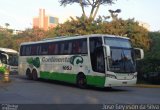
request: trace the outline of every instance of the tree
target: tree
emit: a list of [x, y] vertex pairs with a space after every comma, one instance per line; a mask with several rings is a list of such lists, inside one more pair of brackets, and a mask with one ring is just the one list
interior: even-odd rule
[[[108, 10], [110, 13], [113, 20], [114, 21], [118, 19], [118, 13], [122, 12], [120, 11], [122, 10], [118, 9], [114, 11], [112, 10]], [[116, 15], [116, 13], [117, 13], [117, 14]]]
[[14, 39], [16, 43], [16, 47], [15, 45], [17, 51], [19, 45], [23, 42], [25, 42], [38, 41], [46, 38], [46, 34], [47, 32], [39, 28], [35, 28], [33, 29], [27, 29], [20, 33], [16, 35], [15, 36], [14, 38], [16, 39]]
[[70, 4], [78, 3], [80, 6], [82, 10], [82, 16], [86, 19], [87, 16], [86, 15], [85, 9], [83, 8], [87, 7], [91, 7], [90, 14], [88, 18], [94, 20], [96, 16], [101, 5], [107, 5], [105, 4], [111, 5], [115, 3], [116, 2], [113, 2], [117, 0], [60, 0], [60, 4], [64, 6], [68, 5], [68, 4], [72, 5]]
[[[137, 63], [137, 67], [139, 74], [138, 73], [139, 78], [140, 78], [147, 81], [148, 82], [156, 82], [160, 84], [160, 80], [158, 78], [158, 74], [160, 79], [160, 56], [159, 58], [160, 54], [160, 32], [149, 32], [149, 36], [151, 40], [151, 45], [149, 51], [145, 52], [145, 56], [143, 60], [139, 61], [139, 63]], [[153, 77], [150, 77], [151, 76]]]
[[6, 28], [7, 28], [11, 25], [9, 23], [5, 23]]

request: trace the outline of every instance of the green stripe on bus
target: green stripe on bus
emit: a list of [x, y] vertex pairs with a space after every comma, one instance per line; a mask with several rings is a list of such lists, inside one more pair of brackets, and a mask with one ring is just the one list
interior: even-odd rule
[[[75, 85], [76, 81], [76, 78], [77, 74], [65, 73], [52, 72], [48, 72], [42, 71], [40, 73], [40, 78], [52, 80], [65, 81], [63, 82], [74, 83]], [[87, 84], [89, 85], [93, 85], [99, 87], [104, 87], [105, 81], [105, 77], [103, 76], [96, 76], [86, 75], [87, 80]]]
[[51, 72], [46, 72], [42, 71], [44, 72], [40, 72], [40, 78], [48, 79], [53, 80], [63, 81], [71, 83], [75, 83], [76, 81], [76, 75], [74, 74], [65, 73]]
[[87, 84], [89, 85], [93, 85], [99, 87], [104, 87], [105, 81], [105, 76], [94, 76], [89, 75], [85, 76], [87, 77]]

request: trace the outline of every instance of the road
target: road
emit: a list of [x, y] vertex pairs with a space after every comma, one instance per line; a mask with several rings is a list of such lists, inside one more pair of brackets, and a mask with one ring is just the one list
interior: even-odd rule
[[103, 89], [90, 87], [86, 89], [80, 89], [73, 85], [69, 84], [65, 84], [52, 81], [46, 81], [42, 80], [36, 81], [28, 80], [22, 77], [15, 76], [13, 77], [12, 75], [11, 82], [9, 83], [4, 83], [0, 82], [0, 104], [29, 104], [118, 104], [156, 104], [160, 103], [160, 88], [155, 88], [125, 87], [115, 87], [111, 89]]

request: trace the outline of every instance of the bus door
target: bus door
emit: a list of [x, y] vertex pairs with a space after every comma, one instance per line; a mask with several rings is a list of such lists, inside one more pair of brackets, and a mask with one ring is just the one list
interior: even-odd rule
[[[95, 72], [101, 73], [105, 73], [105, 64], [104, 53], [102, 43], [102, 37], [91, 37], [90, 40], [90, 54], [91, 62], [92, 70]], [[96, 75], [100, 76], [97, 74], [96, 74]]]

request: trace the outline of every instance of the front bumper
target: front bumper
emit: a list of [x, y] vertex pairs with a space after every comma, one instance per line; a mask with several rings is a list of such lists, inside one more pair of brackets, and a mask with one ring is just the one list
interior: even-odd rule
[[137, 80], [137, 78], [135, 78], [128, 80], [121, 80], [107, 77], [105, 79], [105, 85], [103, 86], [107, 87], [118, 86], [132, 86], [136, 84]]

